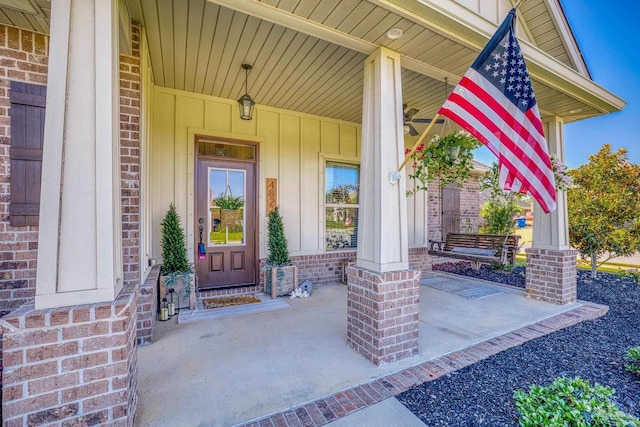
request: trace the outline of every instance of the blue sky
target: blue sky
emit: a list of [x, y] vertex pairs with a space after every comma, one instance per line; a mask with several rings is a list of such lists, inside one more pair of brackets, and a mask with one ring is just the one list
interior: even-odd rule
[[[565, 125], [565, 151], [567, 164], [571, 169], [588, 162], [590, 155], [596, 153], [605, 143], [609, 143], [614, 151], [620, 148], [626, 148], [630, 162], [640, 164], [640, 32], [636, 29], [640, 19], [640, 4], [635, 0], [562, 0], [562, 4], [592, 76], [593, 80], [599, 85], [625, 100], [627, 104], [623, 111]], [[475, 154], [479, 161], [489, 164], [495, 159], [484, 147]]]

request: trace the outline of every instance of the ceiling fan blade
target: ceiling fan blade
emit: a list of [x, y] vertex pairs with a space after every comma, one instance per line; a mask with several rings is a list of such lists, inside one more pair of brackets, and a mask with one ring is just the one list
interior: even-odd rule
[[[432, 119], [417, 118], [412, 120], [410, 120], [414, 123], [431, 123], [432, 121]], [[444, 119], [438, 119], [436, 122], [436, 124], [440, 124], [444, 123]]]
[[412, 108], [407, 111], [404, 113], [406, 120], [411, 120], [412, 118], [419, 110], [414, 108]]
[[407, 125], [409, 128], [409, 134], [412, 136], [417, 136], [419, 134], [417, 130], [410, 124], [407, 124]]

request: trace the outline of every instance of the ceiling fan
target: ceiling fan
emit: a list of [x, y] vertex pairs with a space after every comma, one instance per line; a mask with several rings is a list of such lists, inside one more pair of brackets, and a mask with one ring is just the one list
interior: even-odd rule
[[[411, 123], [430, 123], [433, 119], [415, 118], [412, 117], [420, 111], [418, 109], [412, 108], [407, 110], [407, 104], [403, 104], [403, 113], [404, 131], [412, 136], [417, 136], [419, 133]], [[439, 119], [435, 122], [438, 124], [444, 123], [444, 119]]]

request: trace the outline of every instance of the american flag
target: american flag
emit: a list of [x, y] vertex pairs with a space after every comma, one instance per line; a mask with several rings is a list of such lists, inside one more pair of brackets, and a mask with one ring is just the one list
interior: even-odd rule
[[497, 157], [500, 171], [500, 185], [502, 189], [531, 195], [546, 213], [556, 209], [556, 197], [554, 176], [536, 100], [522, 52], [515, 36], [515, 9], [512, 10], [438, 112], [451, 119], [475, 136]]

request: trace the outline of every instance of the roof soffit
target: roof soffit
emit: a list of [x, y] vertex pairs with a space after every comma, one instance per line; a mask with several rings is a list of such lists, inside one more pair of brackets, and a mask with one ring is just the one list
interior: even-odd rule
[[[367, 0], [377, 5], [395, 12], [408, 19], [412, 19], [458, 43], [472, 48], [478, 53], [497, 29], [496, 25], [481, 17], [472, 11], [454, 1], [430, 0]], [[598, 85], [588, 77], [560, 62], [528, 41], [520, 39], [520, 43], [527, 60], [531, 76], [550, 87], [574, 97], [589, 105], [602, 113], [608, 113], [618, 111], [624, 107], [625, 103], [622, 99]]]

